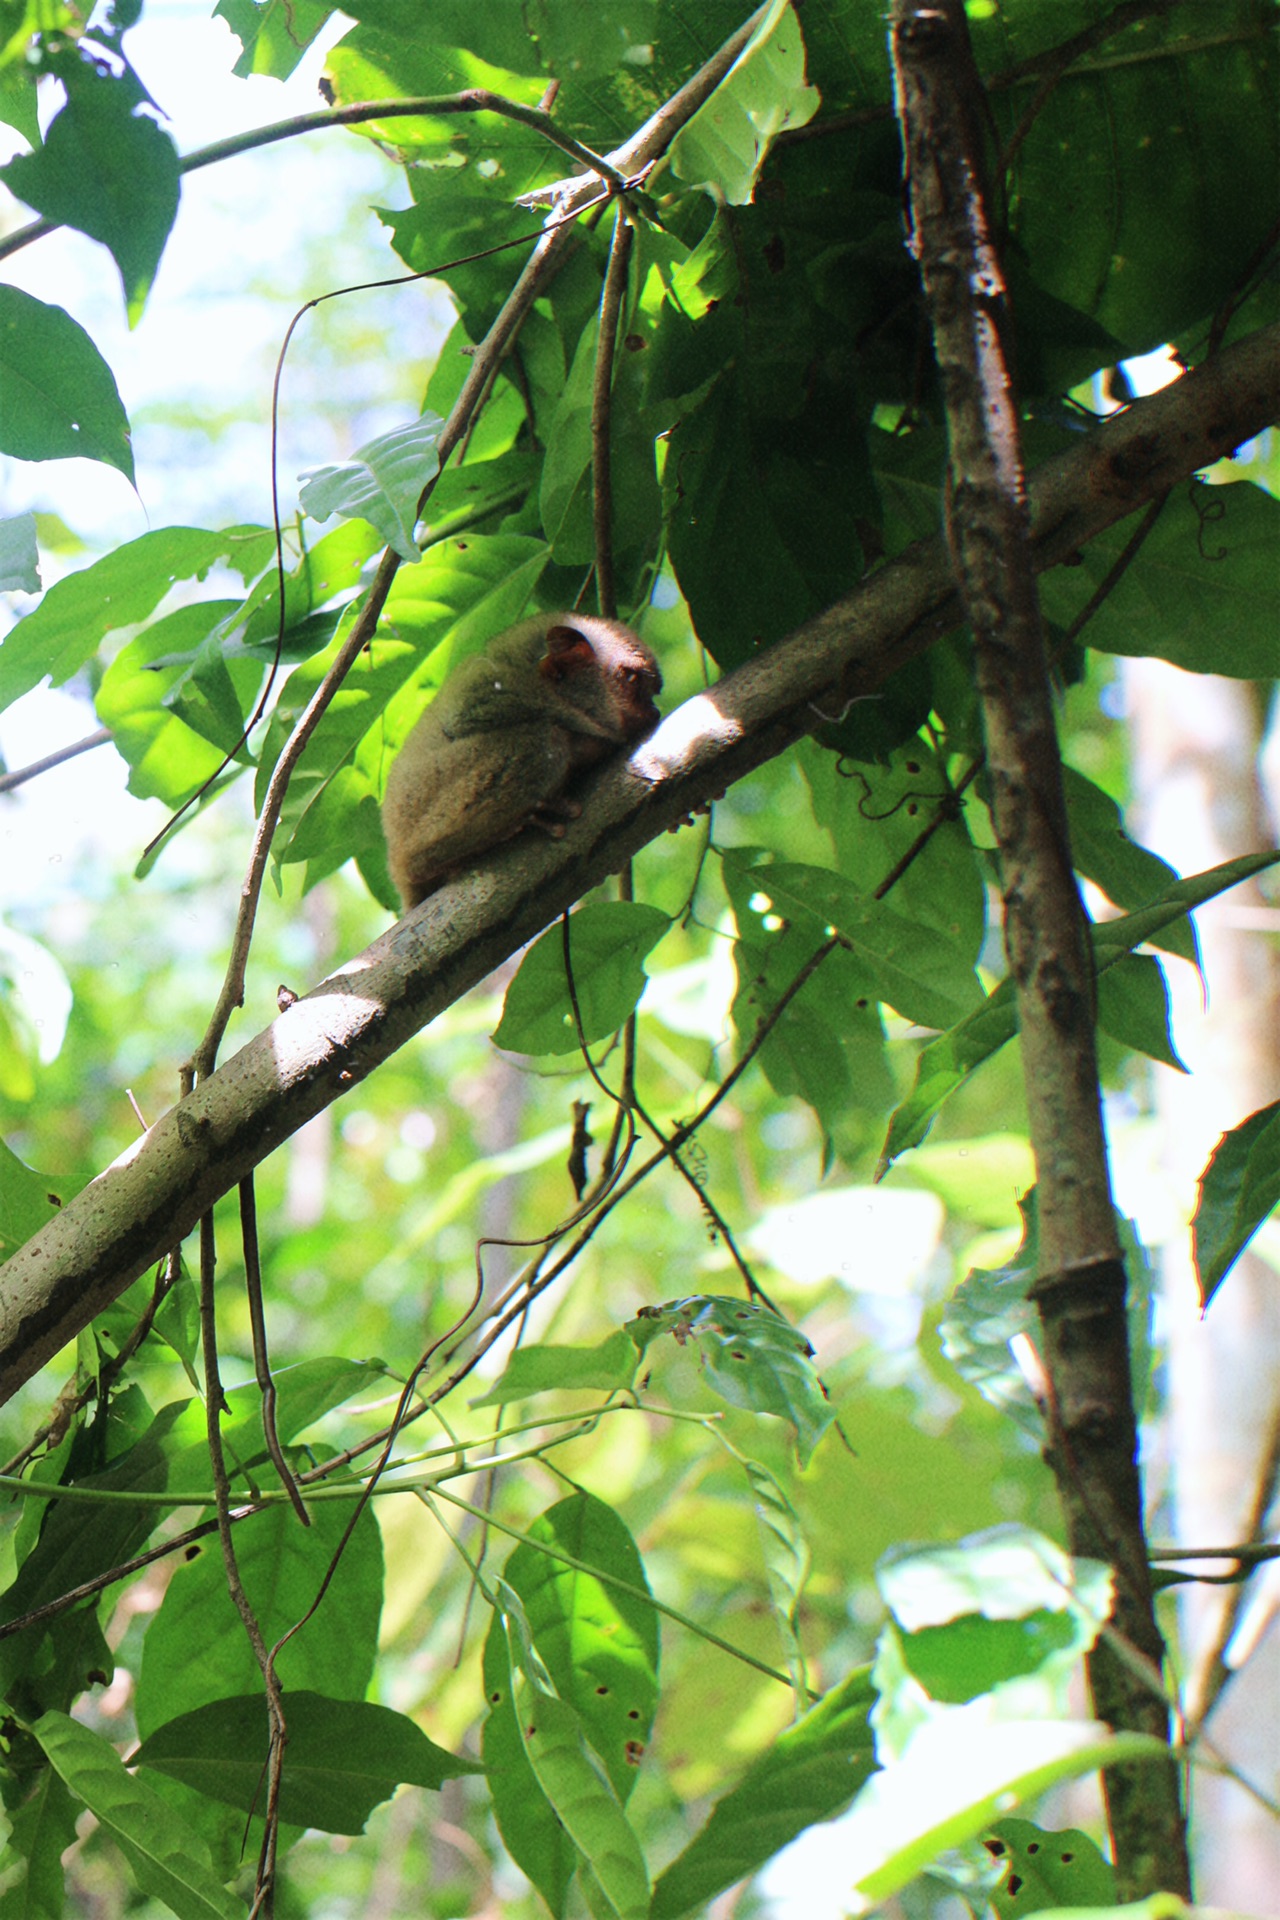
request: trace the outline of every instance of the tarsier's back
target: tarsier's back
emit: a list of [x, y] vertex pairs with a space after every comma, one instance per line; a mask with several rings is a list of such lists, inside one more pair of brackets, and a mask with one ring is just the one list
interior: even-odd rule
[[467, 863], [533, 823], [549, 829], [580, 811], [564, 792], [576, 771], [649, 732], [660, 718], [653, 697], [662, 684], [653, 652], [624, 624], [587, 615], [556, 613], [537, 616], [507, 631], [453, 673], [407, 739], [391, 770], [382, 813], [391, 873], [407, 911]]

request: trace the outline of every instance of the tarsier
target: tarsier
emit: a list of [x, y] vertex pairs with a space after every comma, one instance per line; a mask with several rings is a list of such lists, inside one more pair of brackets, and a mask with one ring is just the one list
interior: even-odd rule
[[496, 638], [452, 674], [409, 736], [392, 766], [382, 812], [391, 873], [407, 912], [469, 862], [532, 824], [556, 834], [582, 809], [565, 791], [576, 772], [650, 732], [660, 718], [653, 698], [663, 685], [656, 659], [648, 647], [622, 623], [582, 614], [553, 612], [526, 620]]

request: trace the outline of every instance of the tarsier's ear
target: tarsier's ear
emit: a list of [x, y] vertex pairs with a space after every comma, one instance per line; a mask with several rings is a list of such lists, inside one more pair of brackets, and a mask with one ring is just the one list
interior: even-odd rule
[[560, 681], [592, 665], [595, 660], [594, 650], [588, 638], [578, 630], [566, 625], [556, 625], [549, 629], [546, 636], [546, 651], [538, 663], [538, 672], [551, 681]]

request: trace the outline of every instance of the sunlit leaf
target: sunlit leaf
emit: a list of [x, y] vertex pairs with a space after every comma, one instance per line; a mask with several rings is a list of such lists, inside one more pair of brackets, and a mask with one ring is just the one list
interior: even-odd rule
[[671, 147], [672, 169], [689, 184], [713, 184], [732, 206], [748, 203], [771, 144], [780, 132], [807, 124], [819, 108], [818, 90], [806, 84], [804, 43], [797, 17], [787, 0], [776, 0], [719, 88], [679, 132]]
[[86, 332], [61, 307], [45, 304], [17, 287], [0, 285], [0, 451], [30, 462], [79, 456], [106, 462], [134, 480], [129, 423], [111, 370]]
[[42, 145], [33, 153], [18, 156], [0, 171], [11, 191], [46, 218], [75, 228], [108, 246], [119, 270], [131, 327], [140, 317], [178, 208], [180, 189], [178, 155], [172, 139], [149, 114], [153, 103], [127, 65], [115, 74], [70, 54], [57, 68], [67, 88], [67, 102], [51, 122]]
[[379, 436], [356, 451], [348, 462], [311, 468], [301, 475], [300, 500], [306, 512], [321, 522], [335, 513], [367, 521], [404, 561], [416, 562], [421, 556], [413, 537], [422, 492], [438, 468], [436, 443], [443, 421], [430, 412], [409, 425]]
[[638, 1357], [635, 1345], [627, 1333], [619, 1329], [597, 1347], [534, 1345], [517, 1347], [499, 1381], [472, 1404], [476, 1406], [502, 1404], [547, 1391], [588, 1390], [611, 1392], [628, 1387], [634, 1377]]
[[519, 970], [507, 990], [502, 1019], [493, 1036], [497, 1046], [533, 1055], [573, 1052], [616, 1031], [634, 1010], [649, 980], [642, 961], [670, 929], [670, 917], [657, 908], [637, 902], [599, 902], [580, 907], [569, 919], [570, 965], [582, 1028], [581, 1041], [569, 991], [564, 958], [565, 935], [559, 922], [545, 933], [522, 958]]
[[176, 582], [204, 578], [212, 566], [224, 561], [248, 578], [270, 560], [274, 542], [260, 527], [233, 527], [217, 533], [198, 528], [170, 527], [156, 530], [124, 544], [91, 565], [52, 584], [37, 607], [6, 635], [0, 650], [0, 706], [7, 705], [48, 676], [60, 686], [91, 658], [105, 636], [146, 619]]
[[1000, 1920], [1016, 1920], [1019, 1915], [1066, 1907], [1106, 1907], [1115, 1900], [1115, 1871], [1092, 1838], [1078, 1829], [1046, 1830], [1023, 1818], [1011, 1817], [1001, 1820], [982, 1838], [985, 1849], [1006, 1868], [1003, 1879], [990, 1896]]

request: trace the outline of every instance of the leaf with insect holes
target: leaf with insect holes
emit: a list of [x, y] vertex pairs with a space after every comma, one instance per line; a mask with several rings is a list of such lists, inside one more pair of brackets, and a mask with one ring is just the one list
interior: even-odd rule
[[671, 1333], [679, 1345], [694, 1342], [709, 1385], [732, 1405], [785, 1418], [795, 1429], [798, 1458], [805, 1464], [836, 1415], [813, 1363], [813, 1351], [805, 1337], [777, 1314], [753, 1302], [717, 1296], [696, 1296], [644, 1311], [625, 1328], [643, 1351], [663, 1333]]

